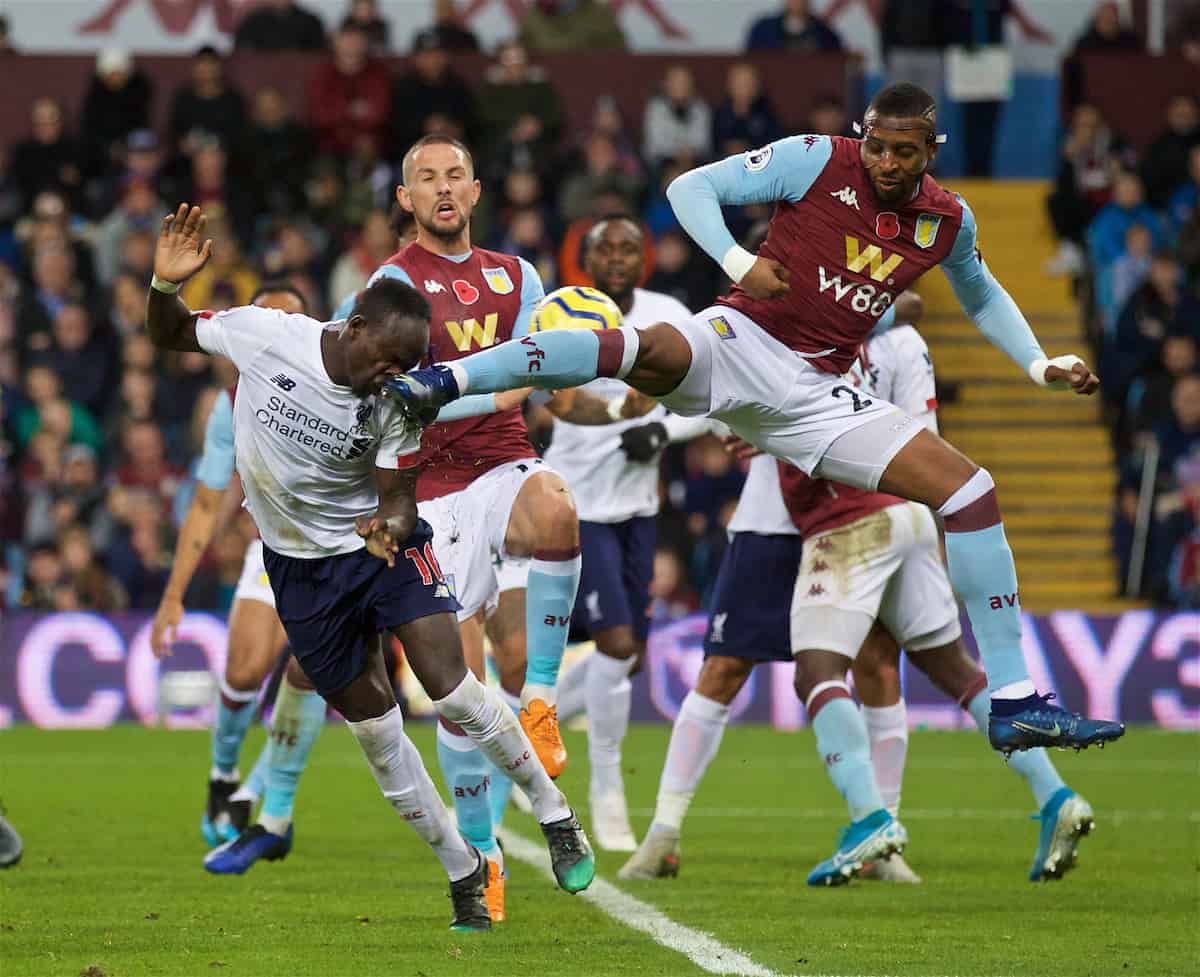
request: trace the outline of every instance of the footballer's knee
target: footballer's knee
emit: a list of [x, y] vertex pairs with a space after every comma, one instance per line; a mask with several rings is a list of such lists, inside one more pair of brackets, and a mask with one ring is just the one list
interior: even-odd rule
[[794, 682], [795, 691], [802, 702], [806, 702], [813, 689], [819, 684], [830, 681], [844, 682], [852, 659], [839, 653], [826, 650], [805, 650], [795, 654], [796, 668]]
[[933, 685], [948, 696], [962, 703], [986, 685], [986, 676], [980, 667], [967, 653], [960, 638], [946, 645], [926, 650], [913, 652], [910, 657], [912, 664], [925, 674]]
[[538, 556], [539, 551], [576, 552], [580, 544], [578, 517], [573, 498], [564, 480], [554, 471], [542, 471], [530, 477], [520, 490], [510, 518], [505, 544], [511, 554]]
[[721, 655], [711, 655], [705, 658], [694, 690], [706, 698], [729, 705], [747, 681], [754, 665], [750, 660]]
[[895, 641], [885, 629], [876, 624], [869, 633], [852, 664], [852, 671], [856, 689], [863, 704], [872, 707], [884, 707], [898, 702], [901, 696], [901, 687], [899, 649]]
[[624, 661], [635, 658], [639, 651], [639, 642], [635, 639], [632, 628], [626, 624], [598, 631], [594, 636], [597, 651], [611, 658]]
[[641, 392], [652, 397], [661, 397], [675, 389], [684, 378], [690, 368], [692, 360], [691, 346], [684, 334], [674, 326], [664, 321], [638, 330], [638, 350], [633, 367], [625, 378], [627, 382]]

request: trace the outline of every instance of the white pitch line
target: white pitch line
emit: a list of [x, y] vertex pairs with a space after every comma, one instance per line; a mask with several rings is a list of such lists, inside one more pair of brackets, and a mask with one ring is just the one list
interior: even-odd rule
[[[581, 898], [597, 907], [620, 923], [649, 935], [658, 944], [683, 954], [699, 967], [713, 974], [741, 977], [783, 977], [776, 972], [757, 963], [744, 954], [721, 943], [710, 935], [675, 922], [655, 907], [632, 896], [597, 876], [589, 888], [580, 894]], [[506, 829], [502, 834], [505, 854], [531, 864], [548, 877], [554, 879], [549, 853], [542, 847]]]

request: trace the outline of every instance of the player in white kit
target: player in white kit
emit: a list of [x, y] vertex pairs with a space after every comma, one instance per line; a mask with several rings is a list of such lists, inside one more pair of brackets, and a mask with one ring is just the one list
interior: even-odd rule
[[[546, 460], [565, 478], [574, 496], [580, 522], [582, 571], [574, 615], [576, 627], [586, 630], [596, 643], [596, 653], [577, 666], [585, 670], [583, 694], [589, 724], [590, 796], [593, 835], [602, 849], [632, 852], [637, 844], [629, 824], [621, 766], [621, 744], [628, 728], [631, 696], [628, 675], [644, 653], [649, 627], [650, 590], [659, 506], [659, 454], [668, 442], [687, 440], [713, 429], [707, 418], [682, 418], [657, 405], [642, 417], [601, 426], [582, 426], [556, 417]], [[626, 326], [643, 327], [659, 321], [681, 322], [690, 316], [688, 308], [671, 296], [636, 287], [645, 267], [645, 233], [633, 219], [619, 215], [598, 220], [585, 239], [584, 268], [596, 286], [620, 306]], [[622, 380], [596, 379], [580, 389], [613, 403], [631, 394]], [[569, 389], [555, 396], [555, 402], [573, 394]]]
[[407, 734], [383, 662], [378, 633], [388, 630], [404, 643], [408, 662], [431, 697], [440, 716], [458, 725], [529, 794], [549, 847], [556, 880], [567, 892], [585, 889], [594, 875], [592, 849], [562, 793], [554, 786], [511, 710], [466, 669], [455, 618], [458, 605], [440, 571], [428, 525], [416, 515], [415, 474], [401, 470], [399, 460], [419, 447], [420, 434], [378, 395], [385, 380], [419, 361], [429, 344], [429, 305], [415, 289], [395, 281], [380, 281], [362, 292], [348, 320], [332, 324], [247, 306], [214, 315], [194, 314], [176, 297], [180, 286], [207, 263], [213, 242], [203, 240], [203, 212], [185, 204], [163, 220], [147, 307], [147, 330], [156, 347], [226, 356], [240, 369], [239, 389], [234, 405], [237, 466], [250, 511], [263, 538], [265, 563], [279, 615], [296, 658], [321, 695], [342, 714], [359, 743], [387, 800], [432, 847], [450, 878], [455, 930], [491, 929], [485, 898], [487, 862], [458, 832]]

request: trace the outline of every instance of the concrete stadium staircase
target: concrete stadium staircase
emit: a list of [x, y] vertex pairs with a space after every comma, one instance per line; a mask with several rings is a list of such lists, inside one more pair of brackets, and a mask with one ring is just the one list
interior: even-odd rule
[[[1037, 613], [1066, 608], [1104, 612], [1133, 605], [1117, 597], [1117, 569], [1110, 547], [1109, 522], [1116, 474], [1113, 454], [1099, 414], [1099, 399], [1039, 391], [1004, 354], [989, 344], [962, 313], [942, 272], [934, 271], [916, 285], [927, 305], [920, 328], [929, 343], [940, 382], [959, 384], [958, 400], [940, 410], [942, 430], [948, 439], [993, 474], [1018, 568], [1022, 607]], [[977, 218], [980, 248], [990, 268], [1022, 308], [1048, 354], [1087, 353], [1079, 313], [1066, 279], [1048, 278], [1041, 269], [1055, 248], [1042, 204], [1048, 187], [1041, 182], [962, 181], [951, 182], [970, 204]]]

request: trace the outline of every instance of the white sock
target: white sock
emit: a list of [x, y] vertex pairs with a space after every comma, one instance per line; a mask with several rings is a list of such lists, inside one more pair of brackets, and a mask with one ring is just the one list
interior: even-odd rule
[[660, 783], [653, 824], [679, 831], [689, 806], [703, 776], [718, 750], [729, 716], [729, 707], [701, 695], [693, 690], [686, 696], [673, 725], [668, 751]]
[[[615, 791], [623, 792], [621, 769], [621, 746], [628, 727], [631, 701], [631, 694], [627, 677], [635, 659], [615, 659], [597, 651], [591, 657], [585, 681], [585, 697], [588, 721], [588, 749], [591, 768], [591, 792], [593, 796]], [[624, 687], [624, 695], [617, 690]]]
[[382, 716], [358, 722], [346, 722], [349, 728], [359, 742], [384, 796], [398, 813], [432, 848], [452, 881], [464, 878], [476, 870], [479, 857], [459, 833], [454, 821], [433, 784], [417, 750], [404, 731], [401, 711], [398, 704]]
[[557, 686], [551, 686], [528, 682], [523, 686], [520, 698], [521, 708], [527, 707], [530, 702], [539, 699], [543, 701], [549, 706], [557, 706]]
[[576, 661], [568, 668], [560, 672], [557, 688], [557, 711], [560, 724], [564, 724], [584, 712], [586, 707], [585, 689], [588, 671], [591, 662], [597, 653], [592, 653]]
[[1032, 682], [1027, 679], [1003, 685], [992, 692], [992, 698], [1005, 699], [1022, 699], [1034, 695], [1036, 690]]
[[898, 815], [908, 743], [906, 702], [902, 699], [893, 705], [884, 707], [862, 707], [862, 712], [869, 736], [871, 759], [876, 781], [886, 807], [893, 816]]
[[547, 823], [569, 817], [570, 811], [565, 796], [554, 786], [514, 714], [495, 692], [482, 684], [472, 673], [468, 672], [458, 687], [445, 697], [433, 703], [439, 714], [462, 728], [489, 760], [521, 787], [529, 798], [538, 823]]

